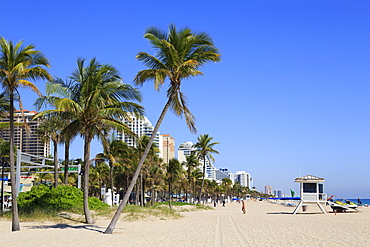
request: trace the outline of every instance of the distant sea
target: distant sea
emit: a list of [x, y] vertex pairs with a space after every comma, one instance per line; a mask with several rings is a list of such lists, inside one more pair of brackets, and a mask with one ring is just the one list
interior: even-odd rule
[[[370, 199], [364, 199], [360, 198], [360, 199], [362, 203], [362, 205], [368, 204], [370, 207]], [[358, 201], [357, 197], [356, 199], [347, 199], [355, 203], [359, 202]]]

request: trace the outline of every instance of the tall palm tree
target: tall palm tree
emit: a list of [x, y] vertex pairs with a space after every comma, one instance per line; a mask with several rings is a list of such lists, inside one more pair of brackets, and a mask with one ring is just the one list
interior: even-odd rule
[[163, 179], [163, 169], [162, 165], [163, 163], [163, 159], [156, 155], [156, 156], [153, 157], [153, 165], [151, 165], [148, 172], [149, 176], [148, 180], [150, 181], [151, 185], [151, 205], [154, 206], [155, 200], [156, 199], [155, 197], [156, 193], [155, 188], [156, 184], [159, 185], [159, 184]]
[[[52, 78], [44, 67], [49, 67], [49, 62], [46, 58], [40, 51], [36, 50], [34, 45], [23, 46], [23, 40], [15, 44], [2, 37], [0, 39], [0, 81], [1, 85], [9, 95], [10, 109], [10, 147], [14, 146], [14, 96], [18, 91], [18, 87], [26, 87], [39, 94], [41, 94], [37, 88], [30, 80], [35, 80], [42, 79], [51, 80]], [[16, 186], [13, 182], [11, 186], [13, 203], [12, 210], [12, 231], [20, 231], [18, 214], [18, 210], [16, 196]], [[12, 181], [15, 181], [14, 162], [14, 150], [10, 148], [10, 176]]]
[[201, 201], [202, 192], [204, 185], [204, 179], [205, 175], [206, 161], [212, 162], [216, 161], [215, 160], [212, 155], [214, 153], [218, 154], [220, 153], [216, 150], [214, 148], [215, 145], [219, 144], [219, 142], [212, 142], [213, 137], [211, 137], [207, 134], [203, 135], [199, 135], [197, 143], [193, 146], [198, 150], [196, 150], [196, 154], [199, 160], [203, 160], [203, 173], [202, 184], [201, 188], [199, 192], [199, 204]]
[[113, 177], [114, 171], [114, 166], [117, 160], [122, 160], [121, 156], [127, 154], [127, 144], [121, 140], [114, 139], [114, 135], [109, 137], [107, 135], [103, 135], [101, 138], [103, 144], [103, 148], [104, 152], [96, 155], [96, 159], [106, 160], [105, 161], [109, 163], [110, 173], [109, 177], [110, 182], [111, 194], [112, 204], [113, 206], [114, 198], [114, 181]]
[[[198, 69], [210, 61], [215, 62], [220, 61], [220, 53], [207, 33], [194, 33], [188, 27], [178, 31], [174, 25], [170, 25], [168, 33], [164, 32], [156, 27], [149, 27], [144, 36], [151, 43], [157, 54], [154, 56], [144, 52], [138, 53], [137, 59], [145, 64], [149, 68], [138, 72], [134, 80], [137, 85], [143, 85], [145, 82], [153, 80], [155, 89], [159, 90], [160, 86], [164, 84], [167, 78], [169, 81], [169, 87], [167, 91], [167, 101], [154, 128], [153, 133], [157, 132], [169, 108], [178, 116], [185, 116], [186, 122], [188, 127], [192, 132], [196, 132], [194, 116], [191, 113], [187, 106], [186, 98], [184, 94], [181, 90], [181, 84], [182, 80], [204, 74]], [[141, 158], [129, 187], [111, 222], [104, 233], [111, 234], [128, 200], [132, 190], [136, 182], [143, 164], [154, 140], [155, 134], [153, 134]]]
[[226, 197], [229, 198], [230, 192], [231, 187], [233, 183], [231, 179], [229, 178], [223, 178], [222, 181], [221, 185], [222, 184], [224, 186], [226, 194]]
[[[199, 181], [203, 176], [203, 174], [199, 168], [197, 168], [191, 172], [191, 178], [193, 186], [193, 195], [195, 194], [197, 181]], [[193, 196], [193, 203], [195, 203], [194, 198]]]
[[189, 187], [189, 192], [191, 195], [191, 176], [193, 169], [198, 167], [199, 165], [199, 163], [198, 159], [194, 153], [192, 152], [190, 155], [186, 156], [186, 161], [183, 162], [183, 166], [184, 164], [187, 168], [187, 172]]
[[[39, 104], [50, 104], [56, 109], [50, 110], [46, 110], [38, 114], [38, 116], [48, 116], [57, 115], [69, 119], [73, 119], [66, 127], [63, 132], [71, 136], [76, 136], [78, 132], [84, 138], [84, 188], [83, 192], [84, 198], [84, 210], [86, 222], [90, 224], [94, 222], [89, 209], [88, 202], [89, 177], [90, 159], [90, 145], [94, 137], [100, 136], [108, 129], [128, 130], [128, 127], [117, 119], [128, 118], [127, 112], [131, 112], [137, 115], [143, 114], [143, 108], [130, 100], [141, 101], [141, 97], [140, 92], [128, 85], [123, 83], [116, 68], [107, 64], [101, 64], [92, 58], [86, 66], [85, 59], [77, 59], [77, 68], [72, 73], [70, 77], [71, 83], [65, 83], [56, 81], [48, 84], [46, 90], [49, 96], [40, 99]], [[58, 95], [62, 97], [52, 96]]]
[[166, 179], [168, 183], [169, 202], [169, 208], [172, 209], [171, 200], [172, 202], [172, 186], [174, 182], [178, 179], [182, 168], [180, 163], [177, 159], [173, 158], [171, 159], [170, 159], [168, 164], [167, 165]]
[[65, 122], [60, 118], [57, 116], [53, 116], [53, 117], [46, 119], [45, 120], [45, 121], [41, 123], [39, 127], [38, 132], [44, 142], [50, 142], [50, 139], [53, 143], [53, 147], [54, 165], [54, 187], [56, 188], [58, 185], [59, 164], [58, 159], [58, 146], [61, 140], [61, 132], [65, 126]]

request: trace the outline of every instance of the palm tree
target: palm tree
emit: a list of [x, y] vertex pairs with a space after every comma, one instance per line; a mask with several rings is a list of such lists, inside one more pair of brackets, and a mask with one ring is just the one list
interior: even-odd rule
[[191, 195], [191, 176], [193, 169], [199, 166], [198, 158], [196, 156], [193, 152], [190, 155], [186, 156], [186, 161], [182, 163], [187, 167], [187, 172], [189, 187], [189, 192]]
[[148, 180], [151, 182], [151, 205], [154, 206], [155, 200], [156, 199], [155, 197], [156, 193], [155, 188], [156, 184], [158, 185], [163, 179], [163, 169], [162, 167], [163, 159], [156, 155], [156, 156], [153, 157], [153, 163], [150, 167], [148, 172], [149, 176]]
[[[215, 62], [220, 61], [220, 56], [218, 50], [214, 46], [212, 39], [205, 33], [194, 33], [188, 27], [178, 31], [174, 25], [170, 25], [168, 33], [162, 31], [155, 27], [149, 27], [146, 31], [144, 38], [148, 39], [151, 44], [157, 53], [155, 57], [144, 52], [138, 53], [137, 59], [145, 64], [149, 68], [138, 72], [134, 80], [137, 85], [143, 85], [145, 82], [153, 80], [155, 89], [159, 91], [161, 84], [162, 86], [167, 78], [170, 84], [167, 93], [168, 100], [163, 109], [152, 133], [156, 134], [169, 108], [178, 116], [185, 116], [186, 122], [188, 127], [192, 132], [196, 132], [194, 116], [191, 113], [187, 106], [186, 98], [184, 94], [181, 90], [181, 83], [183, 79], [188, 79], [195, 76], [204, 74], [198, 69], [210, 61]], [[140, 160], [131, 183], [111, 222], [104, 233], [111, 234], [128, 200], [132, 190], [136, 182], [143, 164], [154, 140], [155, 134], [153, 134]]]
[[58, 146], [61, 140], [61, 135], [60, 133], [65, 126], [65, 122], [60, 118], [56, 116], [47, 119], [45, 119], [45, 121], [41, 123], [39, 127], [38, 132], [44, 142], [50, 142], [50, 139], [53, 143], [53, 145], [54, 153], [53, 151], [54, 161], [54, 187], [56, 188], [58, 185], [58, 172], [59, 168], [58, 155]]
[[109, 177], [110, 182], [111, 194], [112, 204], [113, 206], [114, 198], [114, 181], [113, 177], [114, 171], [114, 166], [117, 160], [122, 160], [121, 156], [127, 154], [127, 144], [121, 140], [114, 139], [114, 136], [107, 137], [107, 135], [103, 135], [101, 138], [103, 145], [104, 152], [96, 155], [96, 159], [100, 159], [104, 160], [109, 163], [110, 173]]
[[[203, 176], [203, 174], [199, 168], [197, 168], [191, 172], [191, 178], [193, 185], [193, 195], [195, 194], [197, 181], [199, 181]], [[193, 196], [193, 203], [195, 203], [194, 198]]]
[[169, 201], [169, 208], [172, 209], [171, 200], [172, 202], [172, 187], [171, 187], [173, 184], [179, 177], [182, 168], [180, 163], [177, 159], [173, 158], [169, 160], [169, 164], [168, 162], [166, 169], [167, 168], [166, 178], [168, 183]]
[[[3, 88], [5, 89], [9, 96], [10, 108], [10, 147], [14, 146], [14, 96], [18, 91], [18, 87], [26, 87], [39, 94], [41, 94], [37, 88], [30, 80], [44, 79], [51, 80], [51, 77], [45, 68], [45, 67], [49, 67], [49, 62], [46, 58], [40, 51], [36, 50], [34, 45], [23, 46], [23, 40], [14, 45], [12, 41], [7, 41], [2, 37], [0, 40], [0, 81]], [[12, 231], [20, 231], [18, 214], [18, 210], [16, 196], [16, 186], [13, 182], [11, 186], [13, 200], [12, 213]], [[10, 148], [10, 176], [12, 181], [15, 181], [14, 162], [14, 150]]]
[[[128, 127], [118, 119], [128, 117], [127, 112], [131, 112], [137, 115], [141, 115], [143, 111], [142, 107], [136, 103], [130, 102], [130, 100], [141, 101], [141, 97], [140, 92], [128, 85], [123, 83], [116, 68], [107, 64], [100, 64], [95, 59], [91, 59], [89, 64], [85, 66], [85, 59], [77, 59], [77, 68], [72, 73], [70, 77], [71, 83], [66, 83], [56, 81], [48, 84], [46, 89], [49, 96], [39, 100], [39, 104], [50, 104], [56, 109], [52, 110], [46, 110], [38, 114], [38, 116], [48, 116], [57, 115], [67, 119], [73, 119], [62, 132], [70, 136], [76, 136], [79, 132], [84, 139], [84, 210], [86, 222], [90, 224], [94, 222], [89, 209], [88, 202], [89, 177], [90, 159], [90, 146], [91, 142], [95, 136], [100, 136], [108, 129], [114, 128], [127, 131]], [[63, 97], [50, 96], [55, 94]]]
[[232, 184], [232, 180], [229, 178], [223, 178], [222, 181], [222, 183], [221, 183], [224, 187], [225, 188], [226, 196], [228, 199], [230, 192], [230, 191]]
[[213, 137], [209, 137], [209, 136], [210, 135], [206, 134], [204, 135], [200, 135], [198, 138], [198, 142], [193, 146], [197, 149], [196, 152], [197, 156], [199, 160], [203, 160], [203, 173], [202, 184], [201, 188], [199, 192], [199, 204], [201, 201], [202, 192], [204, 185], [204, 181], [206, 164], [207, 159], [210, 162], [214, 162], [215, 160], [212, 155], [212, 153], [220, 154], [219, 153], [219, 152], [213, 148], [216, 145], [220, 143], [218, 142], [212, 142]]
[[8, 94], [7, 96], [5, 91], [0, 94], [0, 117], [2, 118], [6, 116], [8, 113], [9, 115], [9, 109], [10, 107]]

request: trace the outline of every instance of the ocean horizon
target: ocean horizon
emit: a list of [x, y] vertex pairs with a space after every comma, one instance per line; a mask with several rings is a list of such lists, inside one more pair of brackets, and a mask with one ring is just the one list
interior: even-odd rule
[[[360, 198], [360, 199], [362, 203], [362, 205], [366, 205], [364, 204], [370, 205], [370, 199], [364, 199]], [[355, 199], [347, 199], [357, 204], [358, 200], [357, 198]]]

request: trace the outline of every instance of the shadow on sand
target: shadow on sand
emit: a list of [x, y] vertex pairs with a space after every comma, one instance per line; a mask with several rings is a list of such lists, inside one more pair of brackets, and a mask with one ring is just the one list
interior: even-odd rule
[[92, 225], [73, 225], [61, 223], [57, 223], [59, 224], [52, 225], [48, 225], [32, 226], [25, 226], [25, 228], [32, 229], [83, 229], [96, 232], [103, 233], [105, 229], [105, 228]]
[[25, 228], [32, 229], [83, 229], [97, 232], [102, 233], [104, 232], [105, 228], [90, 224], [86, 224], [81, 220], [75, 217], [74, 217], [68, 213], [60, 213], [59, 216], [64, 219], [72, 222], [76, 223], [76, 225], [65, 223], [58, 223], [53, 225], [49, 225], [29, 226], [25, 226]]

